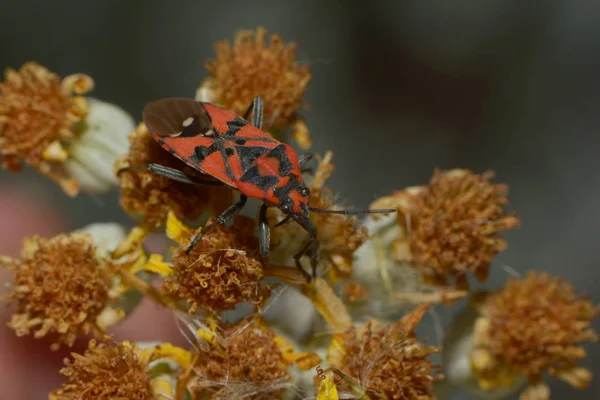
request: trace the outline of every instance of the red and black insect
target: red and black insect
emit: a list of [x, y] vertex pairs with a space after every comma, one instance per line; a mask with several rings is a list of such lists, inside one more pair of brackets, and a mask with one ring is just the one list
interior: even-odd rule
[[[310, 282], [310, 277], [300, 264], [300, 258], [310, 251], [312, 278], [316, 278], [317, 256], [317, 231], [308, 216], [309, 211], [344, 214], [365, 213], [390, 213], [396, 209], [368, 210], [354, 212], [343, 210], [325, 210], [310, 207], [308, 203], [309, 191], [302, 179], [302, 166], [313, 157], [310, 153], [299, 158], [289, 145], [280, 142], [261, 130], [263, 114], [263, 99], [257, 96], [243, 117], [212, 104], [185, 98], [167, 98], [150, 103], [144, 108], [143, 119], [153, 138], [166, 150], [193, 168], [216, 179], [216, 181], [199, 179], [185, 174], [178, 170], [155, 164], [130, 167], [120, 171], [142, 168], [184, 183], [215, 185], [223, 184], [241, 192], [239, 201], [228, 208], [214, 221], [193, 238], [186, 252], [190, 252], [199, 242], [205, 232], [218, 225], [226, 223], [241, 211], [249, 197], [263, 201], [259, 215], [258, 235], [261, 256], [267, 257], [270, 243], [270, 233], [266, 213], [267, 207], [276, 207], [288, 215], [280, 224], [293, 219], [309, 233], [310, 240], [294, 258], [296, 267], [305, 274]], [[246, 120], [252, 114], [251, 123]]]

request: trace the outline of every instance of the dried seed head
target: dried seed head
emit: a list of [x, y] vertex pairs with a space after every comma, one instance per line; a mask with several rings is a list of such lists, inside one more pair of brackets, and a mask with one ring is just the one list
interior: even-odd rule
[[7, 295], [7, 300], [17, 306], [9, 325], [20, 336], [32, 333], [37, 339], [51, 333], [59, 336], [52, 349], [56, 349], [63, 343], [71, 347], [77, 336], [88, 333], [94, 325], [96, 318], [104, 308], [108, 298], [110, 276], [107, 270], [106, 261], [95, 256], [96, 249], [90, 236], [86, 234], [75, 233], [70, 235], [60, 235], [50, 239], [34, 236], [25, 240], [21, 260], [11, 260], [7, 265], [8, 269], [15, 271], [15, 280]]
[[270, 36], [268, 45], [264, 44], [268, 32], [260, 26], [256, 31], [242, 30], [238, 32], [232, 46], [227, 40], [216, 43], [216, 59], [207, 63], [206, 68], [212, 76], [204, 82], [202, 88], [212, 91], [214, 99], [223, 106], [242, 116], [256, 95], [264, 98], [264, 128], [270, 131], [273, 128], [288, 126], [298, 120], [296, 114], [303, 104], [303, 96], [311, 77], [308, 66], [299, 67], [296, 63], [296, 43], [286, 43], [276, 33]]
[[5, 70], [5, 80], [0, 83], [0, 153], [2, 157], [2, 167], [15, 172], [21, 171], [21, 161], [32, 166], [39, 172], [49, 177], [58, 183], [68, 195], [76, 195], [79, 188], [77, 182], [70, 177], [63, 165], [67, 157], [67, 151], [63, 148], [63, 144], [76, 138], [82, 129], [81, 125], [88, 112], [87, 100], [80, 96], [93, 88], [93, 80], [84, 74], [71, 75], [61, 81], [60, 77], [35, 62], [28, 62], [17, 71], [10, 69]]
[[[311, 213], [310, 218], [317, 229], [319, 241], [320, 260], [331, 273], [331, 277], [335, 279], [339, 277], [349, 277], [352, 272], [353, 254], [367, 238], [367, 229], [358, 226], [356, 216], [348, 216], [337, 214]], [[320, 159], [314, 178], [308, 185], [310, 191], [309, 200], [311, 207], [326, 209], [343, 209], [335, 204], [334, 195], [330, 189], [324, 187], [325, 182], [330, 176], [334, 167], [331, 163], [333, 152], [327, 152], [324, 158]], [[279, 243], [279, 247], [288, 255], [292, 255], [298, 252], [308, 240], [308, 233], [295, 223], [288, 223], [272, 230], [272, 243]], [[273, 225], [282, 218], [282, 214], [276, 209], [269, 209], [269, 218]]]
[[[388, 326], [384, 326], [376, 320], [372, 320], [358, 328], [354, 327], [345, 332], [341, 341], [344, 350], [344, 354], [339, 361], [332, 360], [337, 368], [348, 375], [367, 391], [370, 398], [375, 399], [434, 399], [433, 383], [443, 377], [437, 373], [438, 369], [427, 357], [431, 354], [440, 352], [439, 348], [425, 346], [414, 337], [414, 329], [427, 309], [427, 306], [421, 306], [395, 324]], [[351, 390], [346, 381], [339, 384], [338, 389]]]
[[[180, 219], [194, 220], [208, 209], [218, 214], [232, 203], [232, 191], [224, 187], [215, 187], [186, 184], [158, 175], [146, 170], [133, 170], [121, 173], [121, 204], [128, 213], [143, 215], [144, 223], [152, 227], [158, 227], [164, 223], [170, 210]], [[145, 125], [141, 123], [129, 136], [131, 146], [128, 154], [117, 163], [118, 168], [154, 163], [181, 171], [187, 174], [204, 179], [211, 179], [193, 169], [160, 147], [151, 137]]]
[[166, 280], [163, 288], [176, 298], [187, 301], [191, 314], [199, 307], [220, 311], [232, 309], [241, 302], [259, 303], [267, 299], [270, 294], [270, 289], [262, 284], [263, 269], [258, 250], [258, 240], [254, 237], [255, 219], [238, 216], [230, 228], [220, 225], [208, 231], [189, 255], [184, 252], [190, 241], [189, 237], [181, 240], [179, 248], [173, 252], [173, 270]]
[[290, 377], [287, 370], [290, 364], [284, 357], [277, 343], [275, 334], [263, 322], [256, 320], [244, 320], [234, 325], [224, 324], [218, 339], [206, 350], [200, 353], [197, 360], [195, 371], [198, 378], [192, 386], [195, 393], [220, 399], [280, 399], [282, 390], [290, 385]]
[[[505, 288], [493, 294], [479, 294], [476, 298], [476, 307], [483, 315], [476, 321], [475, 340], [477, 346], [470, 356], [475, 373], [488, 384], [494, 381], [494, 372], [502, 367], [526, 375], [532, 383], [540, 381], [543, 372], [561, 378], [579, 389], [587, 386], [592, 375], [583, 368], [577, 367], [577, 360], [586, 357], [586, 351], [579, 345], [583, 342], [597, 340], [597, 335], [591, 326], [591, 322], [600, 310], [585, 298], [578, 298], [574, 291], [573, 287], [560, 278], [532, 272], [521, 280], [511, 279]], [[486, 357], [490, 362], [479, 362]]]
[[61, 387], [50, 394], [50, 400], [103, 399], [122, 399], [145, 400], [155, 399], [152, 393], [150, 376], [148, 372], [148, 360], [139, 357], [136, 346], [129, 343], [115, 343], [110, 341], [98, 343], [94, 340], [91, 340], [87, 349], [83, 355], [72, 353], [73, 360], [65, 359], [65, 366], [60, 372], [68, 379]]
[[436, 169], [429, 186], [409, 188], [378, 200], [371, 206], [376, 207], [395, 207], [399, 208], [398, 221], [408, 235], [397, 240], [395, 244], [395, 256], [398, 261], [408, 261], [418, 267], [426, 281], [437, 284], [445, 284], [454, 279], [466, 284], [466, 272], [472, 272], [479, 281], [487, 279], [489, 265], [495, 255], [507, 247], [506, 241], [498, 236], [500, 232], [517, 227], [520, 221], [516, 216], [505, 214], [504, 208], [507, 203], [508, 186], [503, 184], [493, 184], [489, 182], [493, 175], [491, 171], [478, 175], [466, 170], [454, 170], [442, 172]]

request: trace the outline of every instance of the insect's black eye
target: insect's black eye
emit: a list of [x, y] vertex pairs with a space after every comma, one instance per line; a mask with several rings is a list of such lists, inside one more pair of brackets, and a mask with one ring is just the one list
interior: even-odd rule
[[291, 211], [291, 205], [289, 201], [285, 201], [280, 208], [281, 211], [285, 213], [290, 213]]
[[309, 193], [309, 189], [305, 187], [301, 188], [299, 190], [300, 195], [304, 197], [308, 197]]

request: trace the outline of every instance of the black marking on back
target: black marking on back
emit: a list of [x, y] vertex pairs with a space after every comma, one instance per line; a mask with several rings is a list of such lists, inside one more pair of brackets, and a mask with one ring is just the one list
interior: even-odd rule
[[215, 140], [214, 145], [216, 146], [220, 153], [223, 159], [223, 163], [224, 163], [226, 169], [226, 173], [229, 179], [234, 180], [235, 178], [233, 172], [229, 163], [228, 156], [229, 156], [228, 151], [232, 150], [228, 148], [225, 148], [223, 140]]
[[272, 157], [276, 158], [280, 161], [279, 164], [279, 169], [278, 174], [283, 177], [288, 176], [294, 167], [288, 157], [286, 151], [286, 146], [282, 144], [270, 150], [266, 157]]
[[262, 137], [252, 137], [236, 135], [225, 134], [220, 136], [222, 139], [233, 142], [237, 145], [244, 145], [248, 141], [258, 142], [271, 143], [275, 143], [278, 141], [272, 138]]
[[235, 153], [233, 149], [231, 148], [226, 148], [225, 151], [227, 156], [230, 157]]
[[247, 171], [254, 163], [257, 159], [267, 152], [268, 152], [268, 149], [260, 146], [239, 146], [236, 148], [241, 167], [243, 171]]
[[235, 134], [245, 126], [249, 123], [242, 118], [238, 116], [234, 119], [227, 122], [228, 131], [223, 134], [228, 135], [235, 136]]
[[289, 193], [294, 190], [300, 191], [300, 189], [305, 188], [304, 184], [300, 182], [295, 174], [289, 174], [289, 180], [287, 184], [281, 187], [274, 188], [274, 193], [275, 197], [279, 199], [281, 204], [285, 199], [289, 198]]
[[241, 182], [247, 182], [253, 184], [258, 187], [265, 191], [272, 187], [276, 187], [279, 180], [278, 176], [264, 176], [259, 173], [257, 165], [254, 165], [245, 172], [240, 179]]
[[198, 163], [202, 162], [203, 160], [211, 154], [218, 150], [219, 146], [215, 143], [212, 144], [212, 145], [208, 147], [202, 146], [196, 146], [195, 151], [194, 149], [194, 154], [192, 157], [193, 160]]

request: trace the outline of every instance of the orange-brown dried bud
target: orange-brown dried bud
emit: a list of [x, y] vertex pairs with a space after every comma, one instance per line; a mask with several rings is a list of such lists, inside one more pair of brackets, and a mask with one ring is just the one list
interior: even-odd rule
[[80, 74], [69, 76], [62, 80], [57, 74], [51, 72], [44, 67], [34, 62], [27, 62], [17, 71], [10, 69], [5, 70], [5, 80], [0, 83], [0, 155], [2, 155], [2, 167], [14, 172], [20, 171], [24, 162], [55, 181], [70, 195], [75, 195], [80, 187], [69, 175], [63, 166], [68, 154], [61, 143], [75, 138], [82, 129], [81, 125], [87, 113], [88, 107], [87, 100], [80, 96], [93, 88], [93, 81], [87, 76]]
[[[156, 174], [146, 170], [131, 170], [120, 173], [121, 197], [121, 204], [128, 213], [143, 215], [144, 223], [154, 228], [164, 224], [170, 209], [179, 219], [188, 220], [193, 220], [199, 217], [205, 211], [210, 210], [218, 214], [231, 205], [233, 197], [232, 191], [228, 188], [197, 185], [182, 183]], [[189, 175], [208, 180], [213, 179], [198, 172], [163, 149], [152, 139], [144, 123], [140, 123], [136, 129], [130, 134], [129, 139], [131, 146], [128, 154], [117, 163], [117, 168], [143, 165], [149, 163], [154, 163], [181, 171]]]
[[181, 240], [179, 247], [173, 253], [173, 271], [166, 279], [164, 289], [173, 296], [188, 303], [190, 314], [200, 307], [216, 311], [232, 310], [240, 302], [260, 303], [268, 298], [271, 289], [262, 284], [263, 268], [258, 249], [258, 239], [254, 237], [255, 219], [238, 215], [230, 228], [220, 225], [210, 230], [204, 235], [199, 243], [189, 254], [184, 253], [189, 244], [189, 239]]
[[72, 346], [77, 336], [86, 334], [95, 326], [96, 318], [104, 308], [108, 299], [110, 275], [106, 260], [97, 258], [95, 254], [96, 250], [91, 237], [86, 234], [75, 233], [70, 235], [61, 235], [48, 239], [35, 236], [28, 238], [24, 243], [21, 260], [10, 260], [6, 266], [15, 272], [15, 279], [7, 295], [7, 300], [12, 303], [16, 303], [16, 310], [8, 324], [20, 337], [32, 333], [37, 339], [50, 334], [58, 335], [58, 339], [52, 348], [57, 349], [61, 343]]
[[[439, 348], [425, 346], [414, 337], [414, 329], [427, 309], [427, 306], [421, 306], [396, 323], [386, 326], [375, 320], [371, 320], [358, 328], [354, 327], [345, 332], [340, 342], [344, 350], [340, 361], [334, 362], [336, 367], [355, 381], [368, 395], [372, 399], [402, 399], [413, 400], [434, 399], [433, 385], [436, 380], [443, 379], [438, 373], [439, 367], [434, 365], [428, 358], [429, 354], [441, 352]], [[346, 381], [341, 381], [337, 388], [346, 391], [351, 390]]]
[[297, 119], [297, 112], [303, 105], [303, 96], [311, 77], [308, 66], [298, 66], [296, 62], [296, 44], [292, 42], [287, 44], [276, 33], [270, 36], [268, 45], [264, 43], [268, 32], [260, 26], [256, 31], [248, 30], [239, 30], [232, 45], [227, 41], [216, 42], [216, 60], [207, 62], [206, 68], [213, 77], [204, 82], [203, 87], [209, 87], [214, 92], [214, 96], [222, 106], [240, 115], [246, 111], [255, 96], [262, 96], [264, 100], [264, 128], [268, 130], [292, 125]]
[[350, 303], [358, 303], [363, 302], [367, 300], [369, 295], [367, 291], [360, 283], [351, 281], [346, 283], [342, 287], [342, 292], [346, 301]]
[[[357, 226], [357, 216], [351, 216], [336, 214], [318, 213], [314, 212], [310, 214], [311, 221], [317, 229], [320, 255], [320, 262], [324, 264], [327, 269], [331, 269], [331, 277], [335, 279], [349, 277], [352, 272], [353, 254], [367, 238], [367, 232], [365, 228]], [[314, 178], [307, 186], [310, 190], [309, 203], [311, 207], [323, 209], [343, 209], [335, 204], [334, 193], [329, 189], [324, 187], [325, 182], [330, 176], [334, 167], [331, 161], [333, 153], [329, 151], [319, 162]], [[297, 224], [290, 222], [272, 230], [272, 243], [277, 243], [291, 255], [297, 253], [309, 239], [308, 234]], [[269, 218], [273, 225], [281, 218], [281, 213], [274, 209], [269, 209]]]
[[586, 357], [586, 351], [579, 345], [583, 342], [597, 340], [597, 334], [591, 326], [592, 321], [600, 310], [585, 298], [578, 298], [574, 291], [573, 287], [560, 278], [532, 272], [521, 280], [511, 279], [505, 288], [495, 293], [480, 293], [476, 298], [475, 305], [482, 315], [476, 322], [475, 337], [476, 348], [470, 357], [473, 358], [485, 352], [490, 361], [484, 364], [473, 363], [475, 372], [487, 382], [491, 380], [488, 365], [500, 365], [524, 375], [533, 383], [540, 382], [543, 372], [560, 378], [579, 388], [587, 387], [592, 374], [584, 368], [577, 367], [577, 360]]
[[150, 400], [155, 398], [152, 394], [150, 375], [148, 371], [148, 360], [141, 358], [138, 354], [134, 345], [127, 343], [102, 342], [97, 344], [95, 340], [91, 340], [87, 349], [83, 355], [72, 353], [73, 360], [65, 359], [65, 367], [59, 372], [68, 379], [61, 387], [50, 394], [50, 400], [110, 399]]
[[197, 359], [195, 371], [197, 378], [192, 386], [195, 393], [213, 398], [226, 399], [234, 399], [241, 398], [255, 400], [262, 399], [280, 399], [282, 390], [290, 386], [290, 377], [287, 370], [290, 364], [284, 357], [276, 340], [275, 333], [259, 320], [244, 320], [236, 324], [224, 324], [216, 340], [206, 350], [201, 349]]
[[372, 207], [395, 207], [399, 209], [398, 220], [407, 236], [399, 238], [395, 244], [395, 258], [399, 261], [408, 261], [418, 267], [427, 282], [445, 285], [448, 281], [457, 280], [462, 284], [466, 283], [466, 272], [472, 272], [479, 281], [486, 280], [490, 263], [495, 255], [507, 247], [506, 241], [498, 236], [500, 232], [517, 227], [520, 222], [518, 217], [505, 214], [504, 208], [507, 203], [508, 186], [504, 184], [491, 184], [490, 179], [495, 175], [491, 171], [478, 175], [466, 170], [457, 169], [443, 172], [436, 170], [428, 186], [408, 188], [373, 202]]

